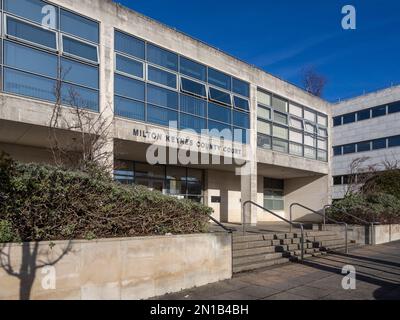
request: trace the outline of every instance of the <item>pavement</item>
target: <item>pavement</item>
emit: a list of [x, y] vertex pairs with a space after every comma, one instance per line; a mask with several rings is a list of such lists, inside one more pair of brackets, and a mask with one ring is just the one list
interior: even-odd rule
[[[276, 267], [261, 269], [256, 271], [234, 275], [232, 279], [155, 298], [153, 300], [400, 300], [400, 241], [381, 245], [361, 247], [353, 250], [349, 254], [339, 253], [332, 253], [324, 257], [308, 259], [302, 263], [290, 263]], [[342, 268], [347, 265], [354, 266], [356, 273], [356, 289], [343, 290], [342, 283], [346, 274], [342, 274]]]

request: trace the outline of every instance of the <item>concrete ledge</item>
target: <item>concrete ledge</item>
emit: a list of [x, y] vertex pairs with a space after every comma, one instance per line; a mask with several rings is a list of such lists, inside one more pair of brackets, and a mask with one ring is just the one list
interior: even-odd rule
[[[14, 244], [4, 244], [0, 246], [1, 261], [0, 268], [0, 299], [71, 299], [75, 300], [106, 299], [145, 299], [231, 278], [232, 274], [232, 261], [231, 234], [200, 234], [173, 236], [108, 239], [92, 241], [56, 241], [52, 248], [49, 242]], [[55, 289], [51, 289], [53, 273]]]

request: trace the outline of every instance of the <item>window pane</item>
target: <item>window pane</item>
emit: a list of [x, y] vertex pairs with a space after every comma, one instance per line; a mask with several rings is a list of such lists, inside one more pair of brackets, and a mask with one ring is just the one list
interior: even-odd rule
[[316, 126], [313, 125], [309, 123], [305, 123], [305, 131], [309, 133], [315, 134], [316, 132]]
[[304, 149], [304, 157], [311, 159], [316, 159], [316, 150], [312, 148], [308, 147], [305, 146]]
[[400, 136], [393, 136], [395, 137], [390, 137], [388, 140], [388, 146], [391, 147], [396, 147], [400, 146]]
[[356, 151], [356, 145], [354, 144], [350, 144], [348, 145], [344, 145], [343, 148], [343, 154], [348, 154], [357, 152]]
[[316, 121], [316, 114], [313, 112], [309, 110], [305, 109], [304, 112], [304, 119], [311, 121], [315, 123]]
[[170, 69], [174, 71], [178, 71], [178, 56], [175, 54], [159, 47], [155, 46], [151, 44], [147, 44], [147, 59], [148, 61], [166, 68]]
[[145, 163], [135, 163], [135, 175], [141, 177], [153, 178], [160, 179], [165, 179], [166, 175], [165, 170], [165, 166], [161, 165], [152, 165]]
[[327, 140], [323, 139], [318, 139], [318, 149], [327, 150], [328, 150], [328, 145]]
[[227, 90], [231, 90], [231, 77], [223, 73], [211, 68], [208, 68], [208, 81], [209, 83], [219, 87]]
[[347, 114], [343, 115], [343, 124], [345, 124], [354, 123], [355, 121], [355, 116], [356, 114], [354, 113], [350, 113], [352, 114]]
[[273, 136], [276, 137], [287, 140], [289, 138], [288, 135], [288, 129], [283, 127], [273, 125]]
[[394, 103], [390, 105], [389, 106], [388, 110], [389, 114], [400, 112], [400, 102], [395, 102], [397, 103]]
[[286, 113], [288, 110], [288, 105], [287, 101], [281, 98], [274, 96], [272, 98], [272, 107], [277, 110]]
[[148, 80], [154, 82], [170, 87], [176, 89], [177, 87], [177, 76], [174, 74], [151, 66], [148, 66]]
[[373, 150], [383, 149], [387, 147], [386, 142], [386, 138], [381, 139], [373, 140], [372, 143]]
[[234, 99], [235, 107], [241, 109], [248, 111], [249, 111], [249, 101], [245, 99], [239, 98], [241, 97], [234, 96]]
[[268, 106], [271, 106], [271, 94], [260, 91], [257, 92], [257, 97], [258, 103]]
[[317, 153], [317, 159], [320, 161], [328, 161], [328, 156], [326, 151], [324, 151], [318, 150]]
[[303, 144], [303, 134], [300, 132], [290, 130], [289, 136], [289, 140], [300, 144]]
[[62, 80], [89, 87], [96, 89], [100, 88], [99, 87], [99, 78], [98, 67], [91, 66], [74, 61], [68, 59], [62, 58], [61, 61], [61, 74]]
[[63, 37], [63, 51], [66, 53], [92, 61], [98, 63], [97, 49], [95, 46], [87, 44], [77, 40], [64, 36]]
[[148, 105], [147, 108], [147, 121], [153, 123], [158, 124], [164, 126], [169, 126], [170, 121], [171, 122], [177, 122], [178, 120], [178, 112], [167, 109], [158, 107], [152, 105]]
[[191, 77], [204, 81], [206, 81], [206, 77], [207, 71], [206, 66], [203, 65], [183, 57], [180, 57], [180, 73], [184, 74]]
[[334, 154], [334, 156], [337, 156], [342, 155], [342, 148], [341, 146], [337, 146], [333, 148]]
[[357, 112], [357, 121], [360, 121], [370, 119], [371, 115], [371, 110], [369, 109], [365, 110], [364, 110]]
[[65, 32], [96, 43], [99, 43], [99, 27], [98, 23], [89, 19], [85, 18], [81, 16], [65, 10], [61, 9], [61, 13], [60, 26], [61, 31]]
[[180, 117], [180, 129], [191, 129], [201, 134], [201, 130], [206, 129], [207, 129], [207, 124], [205, 119], [185, 114], [181, 114]]
[[58, 26], [58, 18], [57, 11], [56, 7], [49, 5], [49, 4], [39, 0], [4, 0], [4, 9], [9, 12], [21, 17], [23, 17], [38, 23], [41, 24], [43, 19], [46, 16], [42, 12], [43, 6], [49, 6], [54, 8], [55, 18], [56, 19], [55, 24], [55, 28], [59, 27]]
[[115, 84], [114, 82], [115, 89], [115, 93], [122, 96], [143, 101], [145, 100], [145, 87], [143, 82], [129, 78], [116, 74], [115, 75]]
[[257, 146], [263, 148], [270, 149], [271, 147], [271, 137], [260, 134], [258, 134], [257, 139]]
[[372, 109], [372, 117], [375, 118], [373, 117], [378, 117], [386, 115], [386, 106], [378, 106], [380, 107], [376, 107]]
[[247, 129], [251, 128], [250, 127], [250, 123], [249, 114], [235, 111], [233, 111], [233, 125], [239, 127]]
[[50, 54], [24, 46], [15, 44], [11, 42], [5, 41], [4, 44], [5, 57], [4, 63], [9, 66], [12, 67], [43, 75], [54, 78], [57, 78], [57, 69], [58, 67], [57, 56]]
[[209, 89], [210, 95], [210, 99], [214, 101], [229, 105], [233, 104], [232, 103], [230, 94], [226, 93], [216, 89], [210, 87]]
[[181, 94], [183, 95], [180, 95], [180, 111], [192, 114], [203, 117], [206, 117], [206, 112], [207, 102], [204, 100], [196, 98], [191, 96], [185, 95]]
[[318, 135], [322, 137], [327, 137], [328, 135], [327, 129], [318, 128]]
[[371, 143], [369, 141], [367, 142], [362, 142], [357, 144], [357, 152], [363, 152], [370, 151], [371, 147]]
[[295, 105], [291, 103], [289, 103], [289, 113], [293, 114], [294, 115], [300, 117], [298, 118], [303, 118], [303, 108], [299, 106]]
[[318, 115], [318, 124], [323, 126], [326, 127], [327, 127], [328, 123], [328, 120], [327, 116]]
[[260, 133], [267, 135], [271, 135], [271, 124], [263, 121], [258, 120], [257, 125], [257, 131]]
[[144, 103], [124, 98], [116, 96], [115, 96], [114, 100], [115, 104], [115, 114], [124, 117], [140, 120], [145, 120], [145, 107]]
[[194, 81], [188, 80], [190, 79], [181, 78], [182, 86], [182, 91], [188, 93], [203, 97], [207, 97], [206, 93], [206, 89], [205, 85], [202, 84]]
[[316, 140], [313, 136], [305, 135], [304, 136], [304, 144], [308, 146], [310, 146], [315, 148], [317, 147], [316, 143], [317, 144]]
[[151, 85], [147, 85], [147, 102], [153, 104], [165, 107], [173, 108], [174, 109], [178, 109], [178, 93], [170, 90]]
[[209, 120], [208, 125], [209, 135], [212, 136], [219, 138], [223, 138], [226, 140], [232, 140], [232, 129], [230, 125]]
[[288, 122], [287, 115], [282, 114], [277, 112], [274, 112], [274, 121], [277, 122], [284, 124], [286, 124], [287, 126]]
[[73, 106], [85, 109], [89, 109], [95, 111], [99, 111], [99, 95], [98, 91], [85, 88], [69, 84], [63, 83], [61, 90], [61, 94], [62, 102], [69, 106]]
[[4, 90], [7, 92], [30, 97], [46, 100], [54, 102], [55, 100], [55, 91], [56, 81], [37, 76], [6, 68], [4, 68]]
[[262, 106], [258, 106], [258, 113], [257, 115], [258, 117], [270, 120], [271, 118], [271, 110], [263, 107]]
[[230, 124], [231, 122], [231, 109], [227, 108], [226, 108], [212, 103], [208, 103], [208, 118]]
[[336, 117], [334, 117], [333, 120], [333, 124], [334, 126], [338, 126], [342, 125], [342, 117], [340, 116]]
[[342, 185], [342, 176], [335, 176], [334, 178], [333, 176], [334, 185]]
[[29, 24], [15, 19], [8, 16], [7, 21], [7, 34], [11, 36], [15, 37], [43, 46], [54, 49], [57, 49], [57, 41], [55, 33], [46, 29]]
[[145, 45], [144, 41], [138, 39], [121, 32], [117, 31], [115, 33], [115, 50], [118, 51], [137, 57], [143, 60], [145, 59]]
[[134, 76], [141, 78], [143, 78], [144, 77], [143, 72], [143, 63], [139, 62], [140, 61], [133, 60], [123, 56], [117, 54], [116, 57], [116, 69], [121, 72]]
[[288, 142], [280, 140], [274, 139], [273, 140], [273, 146], [272, 144], [273, 150], [281, 152], [288, 153]]
[[249, 84], [245, 82], [235, 78], [233, 78], [232, 83], [232, 91], [243, 96], [248, 97], [250, 96], [250, 88]]
[[302, 130], [303, 130], [303, 121], [298, 119], [292, 118], [290, 118], [290, 126], [297, 129]]
[[303, 156], [303, 146], [300, 144], [298, 144], [290, 143], [289, 149], [290, 154], [296, 155], [299, 156]]
[[248, 144], [249, 139], [248, 132], [247, 130], [242, 128], [234, 127], [233, 129], [234, 141], [240, 143], [244, 144]]

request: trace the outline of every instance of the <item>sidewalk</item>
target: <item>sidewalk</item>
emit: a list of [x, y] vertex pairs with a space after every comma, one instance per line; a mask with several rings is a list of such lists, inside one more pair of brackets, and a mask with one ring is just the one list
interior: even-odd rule
[[[304, 300], [315, 300], [319, 299], [330, 300], [400, 300], [400, 241], [377, 246], [368, 246], [353, 250], [347, 255], [336, 253], [320, 258], [307, 259], [303, 264], [292, 263], [273, 268], [235, 275], [233, 279], [156, 298], [162, 300]], [[353, 265], [356, 270], [356, 290], [344, 290], [341, 283], [344, 276], [341, 272], [344, 265]]]

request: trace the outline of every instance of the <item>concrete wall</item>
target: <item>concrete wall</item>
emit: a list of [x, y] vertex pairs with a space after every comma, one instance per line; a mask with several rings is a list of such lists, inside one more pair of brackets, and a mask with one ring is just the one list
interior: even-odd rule
[[374, 231], [375, 239], [375, 244], [381, 244], [390, 242], [398, 240], [400, 240], [400, 224], [395, 224], [391, 225], [381, 225], [375, 226], [375, 233]]
[[[193, 235], [113, 239], [90, 241], [55, 242], [55, 246], [51, 249], [48, 242], [39, 243], [11, 244], [1, 246], [0, 287], [0, 299], [20, 299], [21, 295], [26, 299], [71, 299], [75, 300], [100, 299], [143, 299], [223, 280], [232, 277], [231, 246], [231, 234], [197, 234]], [[41, 284], [46, 281], [49, 270], [40, 266], [54, 264], [56, 279], [56, 290], [45, 290]], [[11, 267], [17, 276], [8, 274]]]

